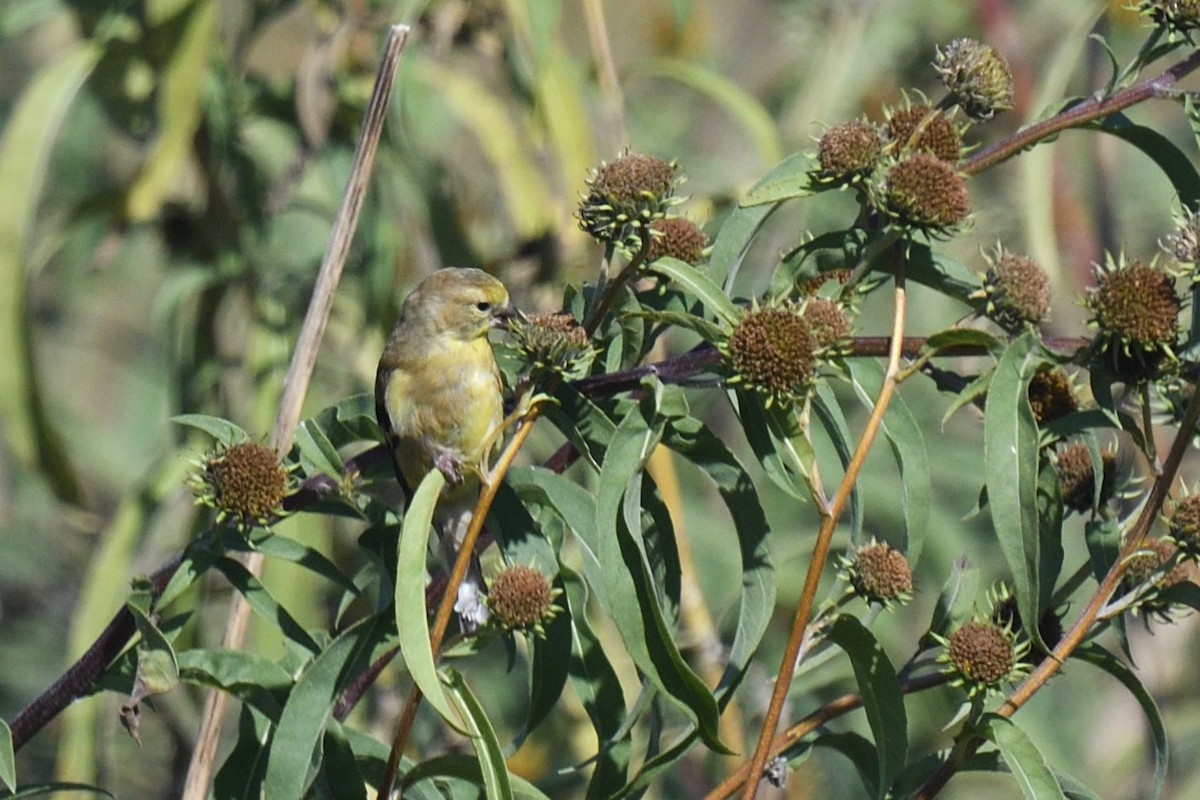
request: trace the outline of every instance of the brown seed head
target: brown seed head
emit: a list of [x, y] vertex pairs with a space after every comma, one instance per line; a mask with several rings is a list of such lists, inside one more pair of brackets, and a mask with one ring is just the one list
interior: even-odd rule
[[911, 568], [904, 554], [885, 543], [872, 543], [856, 549], [849, 567], [851, 584], [857, 594], [870, 602], [887, 603], [891, 601], [903, 600], [910, 596], [913, 588]]
[[1039, 265], [1029, 258], [998, 247], [995, 256], [989, 259], [989, 269], [984, 280], [985, 313], [1005, 329], [1015, 331], [1027, 324], [1039, 324], [1047, 319], [1050, 311], [1050, 278]]
[[1179, 316], [1182, 305], [1170, 276], [1164, 272], [1136, 259], [1126, 267], [1099, 271], [1096, 286], [1091, 290], [1087, 303], [1094, 315], [1093, 320], [1103, 333], [1115, 335], [1137, 347], [1173, 346], [1178, 338]]
[[818, 145], [818, 159], [821, 177], [830, 181], [846, 181], [868, 174], [874, 167], [882, 152], [883, 142], [881, 134], [875, 126], [863, 121], [849, 121], [830, 128], [822, 136]]
[[896, 163], [887, 171], [882, 191], [881, 210], [901, 223], [929, 231], [948, 231], [964, 222], [970, 210], [969, 197], [965, 182], [952, 166], [929, 153], [919, 152]]
[[669, 256], [693, 265], [699, 262], [703, 257], [704, 248], [708, 245], [708, 238], [693, 221], [680, 217], [666, 217], [652, 221], [650, 227], [654, 233], [647, 261], [652, 262], [663, 256]]
[[970, 38], [961, 38], [953, 41], [943, 50], [938, 49], [934, 65], [948, 91], [967, 115], [977, 121], [989, 120], [997, 111], [1005, 111], [1013, 108], [1013, 78], [1008, 62], [994, 49]]
[[1055, 420], [1060, 419], [1077, 410], [1078, 401], [1069, 377], [1061, 367], [1053, 366], [1039, 369], [1030, 381], [1028, 392], [1029, 401], [1036, 421], [1039, 427], [1044, 427]]
[[768, 396], [768, 401], [795, 399], [805, 393], [814, 375], [817, 345], [811, 325], [791, 306], [783, 308], [764, 308], [752, 310], [737, 324], [724, 348], [729, 366], [734, 373], [734, 379]]
[[981, 686], [994, 686], [1009, 677], [1015, 666], [1016, 658], [1012, 633], [990, 622], [972, 621], [957, 629], [949, 638], [947, 648], [949, 660], [955, 670], [966, 682]]
[[[1065, 507], [1083, 513], [1092, 510], [1095, 491], [1095, 477], [1090, 454], [1087, 446], [1081, 443], [1074, 443], [1060, 450], [1057, 455], [1057, 468], [1059, 476], [1061, 494]], [[1104, 502], [1111, 496], [1113, 483], [1115, 478], [1116, 454], [1110, 451], [1106, 451], [1101, 454], [1103, 472], [1100, 502]]]
[[232, 446], [211, 458], [205, 466], [205, 481], [210, 488], [213, 503], [221, 514], [230, 516], [240, 523], [250, 525], [263, 523], [279, 510], [287, 491], [288, 475], [272, 449], [255, 442], [243, 442]]
[[962, 146], [961, 134], [957, 125], [943, 113], [926, 104], [918, 104], [893, 111], [887, 122], [888, 137], [899, 153], [928, 153], [945, 162], [952, 164], [958, 163]]
[[557, 610], [554, 606], [555, 593], [549, 580], [539, 570], [518, 564], [498, 574], [489, 587], [488, 604], [492, 619], [505, 630], [540, 631], [542, 625], [554, 617]]

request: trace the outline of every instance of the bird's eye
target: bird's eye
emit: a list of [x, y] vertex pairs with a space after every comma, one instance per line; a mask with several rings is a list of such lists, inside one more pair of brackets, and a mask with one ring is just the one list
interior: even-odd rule
[[475, 304], [476, 309], [482, 313], [486, 313], [490, 312], [492, 308], [492, 304], [486, 301], [482, 301]]

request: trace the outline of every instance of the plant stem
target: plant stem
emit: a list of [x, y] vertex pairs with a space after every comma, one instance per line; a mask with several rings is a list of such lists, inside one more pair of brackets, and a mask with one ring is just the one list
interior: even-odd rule
[[756, 748], [750, 762], [747, 780], [742, 795], [743, 800], [751, 800], [755, 797], [782, 711], [810, 618], [821, 575], [828, 555], [833, 534], [882, 421], [883, 416], [897, 385], [905, 323], [906, 297], [903, 255], [899, 251], [895, 280], [893, 328], [884, 383], [851, 459], [827, 513], [823, 514], [800, 599], [796, 609], [784, 654]]

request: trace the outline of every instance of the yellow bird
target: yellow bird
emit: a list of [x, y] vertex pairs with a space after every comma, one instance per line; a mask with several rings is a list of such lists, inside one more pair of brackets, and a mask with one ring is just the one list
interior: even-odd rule
[[[500, 374], [487, 335], [492, 328], [500, 326], [516, 313], [501, 281], [477, 269], [446, 268], [427, 276], [405, 299], [378, 366], [375, 389], [377, 419], [386, 436], [400, 482], [410, 494], [432, 468], [440, 469], [448, 480], [433, 517], [445, 565], [451, 565], [469, 525], [480, 490], [479, 473], [504, 414]], [[459, 589], [455, 608], [466, 628], [474, 628], [488, 619], [477, 563]]]

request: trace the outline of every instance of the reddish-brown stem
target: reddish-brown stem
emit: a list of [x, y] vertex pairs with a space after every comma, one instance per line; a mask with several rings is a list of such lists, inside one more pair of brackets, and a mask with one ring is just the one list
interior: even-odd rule
[[905, 319], [906, 297], [903, 259], [897, 265], [892, 339], [884, 382], [843, 478], [828, 509], [824, 511], [799, 602], [796, 609], [783, 657], [755, 751], [749, 763], [747, 780], [742, 795], [743, 800], [751, 800], [755, 797], [775, 734], [811, 615], [819, 582], [828, 556], [833, 534], [882, 421], [883, 416], [897, 384]]

